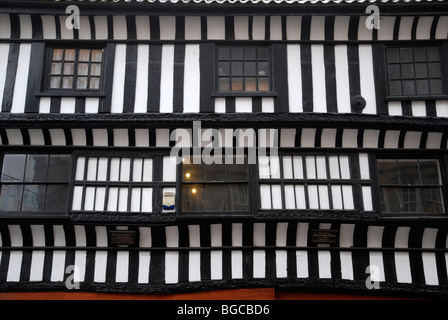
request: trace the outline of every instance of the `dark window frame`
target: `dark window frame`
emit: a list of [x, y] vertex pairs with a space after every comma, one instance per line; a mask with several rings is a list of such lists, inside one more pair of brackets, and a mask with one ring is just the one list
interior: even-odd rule
[[[448, 187], [447, 171], [448, 165], [448, 156], [436, 152], [429, 154], [416, 154], [413, 152], [406, 152], [399, 157], [395, 154], [387, 153], [378, 153], [374, 155], [375, 160], [371, 162], [373, 163], [371, 170], [375, 182], [374, 185], [375, 193], [373, 201], [377, 203], [379, 219], [383, 220], [396, 219], [401, 219], [412, 220], [416, 219], [420, 220], [425, 219], [444, 219], [448, 218], [448, 201], [447, 197]], [[381, 202], [381, 187], [378, 166], [378, 160], [438, 160], [440, 176], [440, 181], [441, 197], [444, 213], [391, 213], [383, 212]], [[412, 187], [412, 185], [405, 185], [402, 187]]]
[[[57, 151], [43, 150], [14, 149], [14, 148], [0, 153], [0, 171], [2, 174], [5, 155], [25, 155], [26, 157], [29, 155], [45, 155], [49, 156], [54, 155], [64, 155], [70, 157], [69, 173], [66, 181], [34, 181], [0, 182], [0, 187], [5, 184], [14, 185], [43, 185], [47, 186], [54, 185], [65, 185], [67, 189], [67, 196], [63, 210], [48, 210], [34, 211], [26, 210], [22, 211], [22, 203], [20, 210], [10, 210], [0, 211], [0, 218], [55, 218], [66, 217], [69, 207], [71, 192], [70, 188], [71, 180], [71, 173], [73, 169], [73, 159], [70, 151], [64, 150]], [[22, 193], [21, 202], [23, 201], [24, 191]], [[25, 165], [23, 174], [25, 175], [26, 171], [26, 167]], [[47, 170], [50, 164], [48, 164]], [[48, 177], [48, 171], [47, 173], [47, 179]]]

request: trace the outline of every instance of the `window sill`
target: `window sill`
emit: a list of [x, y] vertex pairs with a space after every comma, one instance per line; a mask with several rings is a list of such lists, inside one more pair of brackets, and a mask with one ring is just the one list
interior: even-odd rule
[[235, 91], [236, 92], [231, 91], [233, 92], [214, 92], [210, 95], [213, 97], [277, 97], [279, 93], [269, 91], [263, 92], [249, 92], [243, 91], [239, 92]]
[[41, 97], [105, 97], [106, 93], [102, 92], [98, 92], [80, 91], [63, 91], [59, 92], [42, 92], [36, 93], [36, 96]]
[[423, 95], [419, 96], [388, 96], [384, 97], [385, 101], [417, 101], [436, 100], [448, 100], [448, 95]]

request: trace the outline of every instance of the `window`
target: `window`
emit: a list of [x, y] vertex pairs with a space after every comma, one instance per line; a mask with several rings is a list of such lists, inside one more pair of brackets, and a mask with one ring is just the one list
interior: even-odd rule
[[46, 154], [4, 154], [3, 159], [1, 178], [0, 201], [0, 211], [7, 212], [31, 212], [35, 213], [42, 212], [65, 212], [66, 208], [68, 188], [68, 184], [70, 172], [70, 155], [54, 154], [50, 155]]
[[248, 170], [247, 159], [245, 156], [243, 161], [237, 161], [238, 158], [234, 157], [230, 164], [222, 162], [222, 164], [194, 164], [192, 159], [190, 158], [182, 164], [182, 213], [208, 213], [212, 214], [223, 213], [243, 213], [247, 214], [249, 210], [248, 197]]
[[310, 210], [355, 210], [354, 193], [354, 186], [356, 182], [352, 177], [348, 155], [282, 155], [278, 156], [263, 157], [259, 159], [260, 194], [261, 204], [261, 209], [287, 209]]
[[218, 92], [266, 92], [271, 90], [270, 79], [271, 75], [270, 68], [270, 46], [219, 46], [217, 49], [217, 56]]
[[104, 55], [104, 48], [78, 48], [52, 47], [48, 51], [48, 74], [46, 82], [46, 90], [96, 91], [100, 91], [102, 87], [102, 78]]
[[76, 158], [76, 168], [75, 181], [72, 210], [76, 212], [121, 212], [148, 213], [153, 211], [153, 157], [126, 157], [112, 156], [105, 156], [80, 156]]
[[380, 192], [381, 210], [383, 214], [440, 214], [445, 212], [443, 201], [441, 176], [439, 162], [437, 159], [380, 159], [377, 161]]
[[443, 82], [440, 47], [436, 46], [426, 47], [416, 46], [414, 47], [386, 47], [386, 57], [388, 80], [388, 89], [390, 97], [399, 96], [430, 96], [446, 94]]

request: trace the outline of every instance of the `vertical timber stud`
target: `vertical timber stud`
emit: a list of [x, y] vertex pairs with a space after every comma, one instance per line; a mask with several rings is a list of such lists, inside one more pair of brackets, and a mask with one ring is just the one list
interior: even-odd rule
[[279, 94], [276, 98], [275, 111], [281, 113], [285, 113], [289, 111], [287, 74], [288, 70], [287, 61], [287, 48], [286, 44], [276, 44], [278, 43], [272, 45], [272, 54], [273, 76], [273, 90]]

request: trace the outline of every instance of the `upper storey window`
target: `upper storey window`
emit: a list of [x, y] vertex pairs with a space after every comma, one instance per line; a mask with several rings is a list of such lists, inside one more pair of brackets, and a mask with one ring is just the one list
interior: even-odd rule
[[267, 92], [271, 91], [271, 55], [269, 46], [217, 46], [217, 71], [218, 79], [217, 84], [219, 92]]
[[440, 49], [438, 46], [424, 47], [420, 46], [398, 47], [386, 47], [386, 56], [388, 80], [388, 89], [390, 97], [436, 96], [445, 94], [446, 88], [444, 88]]
[[102, 79], [104, 55], [104, 48], [78, 48], [50, 47], [48, 53], [48, 70], [46, 80], [46, 90], [86, 91], [100, 91], [102, 87]]

